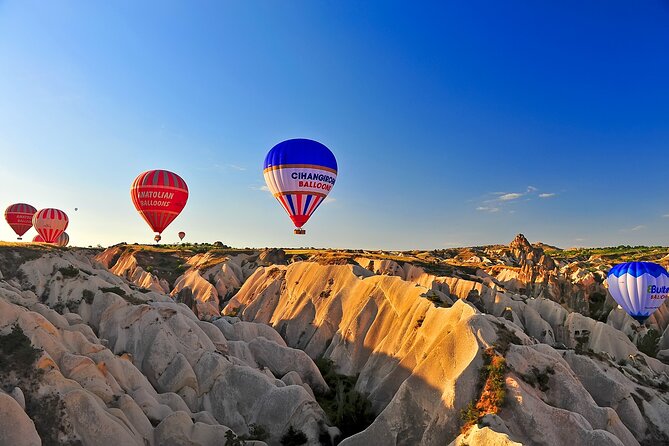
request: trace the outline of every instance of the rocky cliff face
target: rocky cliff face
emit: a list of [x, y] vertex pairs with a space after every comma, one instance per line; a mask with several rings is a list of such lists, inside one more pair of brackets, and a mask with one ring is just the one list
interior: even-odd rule
[[[617, 256], [564, 252], [545, 245], [532, 245], [521, 234], [509, 245], [426, 252], [392, 253], [352, 251], [215, 250], [201, 253], [136, 246], [118, 246], [93, 255], [89, 251], [0, 248], [0, 436], [0, 444], [225, 444], [239, 437], [254, 438], [245, 444], [442, 445], [552, 445], [556, 444], [627, 445], [669, 444], [669, 429], [663, 421], [669, 410], [669, 356], [666, 306], [643, 328], [607, 300], [603, 277]], [[373, 417], [352, 431], [342, 414], [366, 417], [368, 409]], [[347, 436], [338, 438], [337, 424]]]
[[[669, 429], [657, 421], [667, 409], [668, 366], [639, 352], [623, 333], [611, 326], [568, 311], [551, 300], [503, 293], [479, 282], [456, 278], [444, 280], [456, 302], [448, 308], [428, 297], [429, 288], [395, 276], [371, 275], [368, 269], [352, 265], [324, 265], [302, 262], [283, 267], [258, 269], [223, 311], [237, 311], [242, 319], [270, 324], [281, 333], [288, 345], [304, 350], [311, 356], [331, 358], [343, 374], [358, 375], [356, 389], [368, 395], [379, 415], [370, 427], [341, 444], [443, 444], [444, 438], [454, 438], [457, 445], [479, 437], [486, 442], [494, 431], [501, 443], [513, 441], [525, 444], [655, 444], [669, 440]], [[491, 348], [506, 361], [504, 405], [485, 421], [492, 432], [458, 435], [462, 422], [459, 415], [470, 403], [483, 397], [477, 383]], [[600, 383], [615, 380], [619, 391], [612, 397], [609, 387]], [[468, 302], [476, 290], [478, 307]], [[569, 429], [554, 420], [568, 421]]]
[[[52, 252], [27, 262], [9, 249], [1, 253], [5, 261], [19, 264], [14, 273], [3, 268], [3, 279], [0, 283], [0, 351], [2, 356], [0, 412], [12, 415], [0, 418], [0, 444], [52, 444], [190, 444], [207, 445], [222, 444], [227, 436], [252, 436], [262, 430], [267, 444], [276, 444], [290, 427], [303, 432], [312, 444], [336, 434], [313, 397], [314, 391], [325, 391], [326, 385], [313, 362], [304, 352], [287, 347], [280, 336], [266, 326], [232, 319], [219, 319], [216, 324], [199, 320], [190, 309], [162, 293], [139, 288], [117, 276], [86, 256], [70, 252]], [[248, 444], [266, 444], [249, 440]]]

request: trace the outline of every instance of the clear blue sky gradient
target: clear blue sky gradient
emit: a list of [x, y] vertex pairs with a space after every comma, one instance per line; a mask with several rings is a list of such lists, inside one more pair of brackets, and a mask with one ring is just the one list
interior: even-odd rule
[[[187, 231], [187, 241], [221, 241], [234, 246], [305, 246], [397, 249], [422, 249], [509, 242], [517, 232], [558, 246], [638, 244], [669, 244], [668, 159], [669, 153], [669, 1], [592, 1], [518, 2], [274, 1], [176, 2], [28, 1], [0, 1], [0, 206], [23, 200], [39, 207], [60, 207], [71, 216], [70, 234], [73, 245], [151, 242], [154, 235], [136, 213], [129, 198], [130, 183], [142, 171], [161, 167], [177, 172], [188, 182], [191, 195], [184, 212], [164, 233], [164, 241], [175, 241], [178, 230]], [[293, 236], [290, 219], [263, 187], [262, 165], [265, 154], [276, 143], [295, 136], [317, 139], [332, 149], [341, 168], [331, 198], [308, 223], [306, 237]], [[13, 232], [3, 223], [0, 239], [13, 240]]]

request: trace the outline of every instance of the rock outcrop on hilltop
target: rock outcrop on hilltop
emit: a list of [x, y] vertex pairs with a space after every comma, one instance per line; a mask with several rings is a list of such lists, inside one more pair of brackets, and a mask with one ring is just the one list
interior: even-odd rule
[[232, 319], [220, 319], [216, 325], [198, 319], [190, 309], [162, 293], [140, 288], [120, 278], [86, 256], [71, 252], [51, 252], [35, 259], [24, 261], [10, 250], [3, 250], [3, 262], [18, 262], [14, 276], [3, 268], [3, 279], [0, 284], [0, 372], [2, 387], [0, 394], [0, 413], [7, 413], [0, 423], [12, 423], [13, 429], [0, 429], [0, 444], [51, 444], [91, 444], [158, 445], [169, 444], [222, 445], [227, 436], [252, 436], [261, 432], [264, 442], [248, 440], [246, 444], [276, 444], [291, 427], [304, 433], [312, 444], [337, 432], [328, 426], [325, 415], [313, 397], [313, 390], [325, 391], [326, 385], [312, 361], [304, 352], [287, 347], [277, 334], [268, 335], [268, 327]]

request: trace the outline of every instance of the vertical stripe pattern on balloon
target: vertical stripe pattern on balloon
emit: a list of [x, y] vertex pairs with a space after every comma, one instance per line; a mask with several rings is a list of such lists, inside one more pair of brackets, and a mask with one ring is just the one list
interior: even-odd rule
[[131, 187], [131, 199], [138, 212], [154, 232], [162, 233], [185, 207], [189, 193], [186, 183], [178, 174], [164, 170], [152, 170], [140, 174], [134, 181]]
[[331, 191], [336, 181], [338, 169], [335, 157], [327, 147], [315, 141], [304, 139], [295, 139], [285, 141], [274, 146], [266, 156], [263, 173], [268, 188], [287, 213], [297, 228], [301, 228], [309, 219]]
[[39, 210], [33, 217], [33, 225], [37, 231], [42, 237], [46, 243], [55, 243], [60, 235], [64, 232], [68, 225], [69, 220], [66, 214], [61, 210], [50, 208]]
[[23, 236], [33, 225], [32, 221], [33, 217], [37, 210], [33, 206], [23, 203], [16, 203], [7, 207], [5, 211], [5, 219], [10, 226], [19, 237]]

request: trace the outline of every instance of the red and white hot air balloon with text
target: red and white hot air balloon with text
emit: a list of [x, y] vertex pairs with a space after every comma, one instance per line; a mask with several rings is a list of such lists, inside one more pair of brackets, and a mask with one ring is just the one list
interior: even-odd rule
[[7, 222], [17, 235], [19, 240], [33, 225], [32, 219], [37, 210], [31, 205], [23, 203], [16, 203], [7, 207], [5, 211], [5, 218]]
[[178, 216], [185, 206], [189, 195], [188, 188], [184, 180], [175, 173], [164, 170], [150, 170], [139, 175], [132, 184], [130, 193], [133, 204], [142, 217], [157, 234], [153, 239], [160, 242], [160, 235], [174, 219]]

